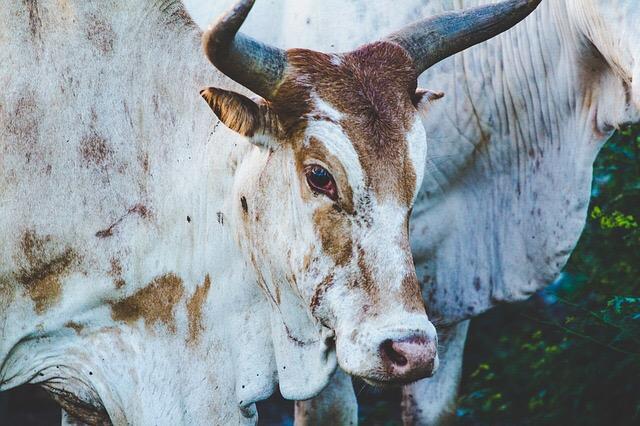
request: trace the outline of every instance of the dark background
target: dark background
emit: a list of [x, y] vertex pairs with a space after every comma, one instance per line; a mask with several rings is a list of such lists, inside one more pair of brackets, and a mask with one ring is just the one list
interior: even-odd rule
[[[640, 228], [640, 127], [631, 127], [618, 132], [604, 148], [596, 164], [588, 224], [576, 251], [559, 279], [527, 302], [500, 307], [472, 321], [465, 354], [462, 388], [457, 415], [457, 425], [640, 425]], [[60, 425], [60, 411], [44, 392], [33, 386], [26, 386], [0, 395], [0, 425]], [[360, 416], [362, 425], [400, 425], [399, 394], [397, 390], [375, 390], [356, 382], [356, 392], [361, 403]], [[274, 398], [260, 405], [261, 424], [290, 424], [294, 404]]]

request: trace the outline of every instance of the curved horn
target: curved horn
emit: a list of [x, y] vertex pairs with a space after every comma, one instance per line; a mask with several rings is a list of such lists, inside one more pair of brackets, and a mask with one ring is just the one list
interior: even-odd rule
[[542, 0], [508, 0], [499, 3], [472, 8], [460, 11], [451, 12], [421, 20], [389, 36], [384, 40], [396, 43], [408, 51], [414, 61], [418, 75], [433, 65], [446, 58], [465, 49], [489, 39], [511, 28], [530, 14], [539, 4]]
[[287, 61], [285, 51], [264, 44], [252, 38], [238, 33], [239, 29], [244, 22], [256, 0], [240, 0], [202, 35], [202, 43], [205, 53], [211, 62], [221, 71], [230, 78], [266, 99], [270, 99], [274, 94], [282, 80]]

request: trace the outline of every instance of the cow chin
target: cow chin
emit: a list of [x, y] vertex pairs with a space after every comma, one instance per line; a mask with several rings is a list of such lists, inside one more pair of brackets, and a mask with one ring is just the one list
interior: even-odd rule
[[345, 371], [351, 375], [359, 378], [372, 386], [381, 387], [407, 384], [433, 375], [437, 370], [439, 363], [437, 351], [437, 337], [435, 328], [428, 320], [426, 315], [405, 315], [401, 321], [395, 321], [395, 326], [390, 320], [383, 325], [378, 321], [360, 324], [355, 327], [346, 327], [342, 330], [336, 330], [336, 351], [339, 365]]

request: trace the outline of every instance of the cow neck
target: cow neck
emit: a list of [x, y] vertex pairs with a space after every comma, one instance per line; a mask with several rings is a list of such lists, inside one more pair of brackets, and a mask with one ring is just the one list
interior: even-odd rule
[[[427, 266], [419, 269], [425, 284], [425, 299], [431, 312], [450, 323], [479, 314], [498, 303], [522, 299], [553, 281], [564, 266], [584, 227], [591, 191], [592, 165], [600, 148], [613, 132], [613, 126], [628, 120], [628, 109], [624, 104], [626, 87], [623, 79], [614, 73], [576, 26], [567, 9], [567, 2], [545, 1], [536, 12], [512, 30], [429, 70], [422, 78], [421, 85], [441, 89], [448, 95], [424, 120], [432, 140], [424, 184], [413, 217], [412, 245], [419, 258], [428, 253]], [[471, 220], [454, 212], [474, 212]]]

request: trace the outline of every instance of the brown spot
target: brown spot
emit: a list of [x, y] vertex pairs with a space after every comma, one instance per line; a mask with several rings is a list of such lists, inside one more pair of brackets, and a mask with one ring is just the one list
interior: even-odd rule
[[361, 276], [357, 282], [353, 283], [353, 287], [361, 289], [367, 294], [369, 303], [374, 306], [379, 306], [379, 291], [370, 268], [365, 259], [365, 253], [363, 249], [359, 247], [358, 254], [358, 267], [361, 273]]
[[245, 214], [248, 213], [248, 206], [247, 202], [246, 197], [242, 196], [240, 202], [241, 200], [241, 205], [243, 210]]
[[337, 266], [343, 266], [349, 262], [353, 253], [353, 245], [351, 237], [351, 224], [349, 218], [343, 213], [338, 212], [331, 206], [326, 206], [315, 211], [313, 218], [316, 231], [320, 237], [321, 245], [324, 253], [332, 257]]
[[220, 225], [224, 225], [224, 216], [222, 212], [217, 212], [216, 217], [217, 215], [217, 220]]
[[103, 230], [96, 232], [95, 236], [99, 238], [105, 238], [113, 236], [113, 233], [116, 227], [126, 218], [131, 215], [137, 215], [146, 220], [150, 215], [150, 213], [146, 206], [140, 204], [136, 204], [127, 211], [124, 215], [119, 218], [107, 228]]
[[94, 15], [90, 15], [88, 24], [86, 30], [86, 34], [87, 38], [97, 50], [104, 54], [108, 54], [113, 51], [114, 41], [116, 35], [110, 23], [101, 19]]
[[195, 292], [187, 302], [189, 336], [187, 342], [191, 344], [196, 343], [203, 329], [202, 322], [202, 309], [211, 285], [210, 276], [207, 274], [202, 285], [196, 288]]
[[37, 0], [22, 0], [27, 9], [28, 13], [29, 25], [29, 29], [33, 37], [40, 37], [40, 31], [42, 27], [42, 22], [40, 16], [38, 7]]
[[333, 285], [334, 281], [334, 276], [331, 274], [324, 278], [322, 282], [318, 285], [314, 291], [310, 304], [311, 311], [315, 316], [315, 311], [318, 309], [327, 290]]
[[120, 262], [117, 258], [112, 258], [110, 262], [111, 266], [109, 273], [114, 279], [114, 283], [117, 289], [122, 288], [126, 283], [122, 276], [122, 267]]
[[403, 278], [403, 280], [400, 294], [402, 305], [407, 312], [414, 312], [425, 313], [425, 308], [424, 303], [417, 278], [414, 272], [412, 271]]
[[78, 261], [78, 255], [70, 248], [65, 248], [61, 252], [56, 248], [50, 236], [39, 238], [34, 231], [28, 231], [22, 236], [21, 247], [26, 263], [20, 270], [16, 277], [35, 304], [36, 313], [41, 314], [59, 300], [62, 291], [61, 278], [70, 272], [72, 265]]
[[[25, 92], [17, 101], [13, 111], [6, 123], [6, 128], [9, 133], [15, 137], [21, 145], [31, 148], [37, 143], [39, 136], [39, 130], [37, 118], [39, 114], [38, 108], [36, 100], [36, 95], [32, 92]], [[27, 152], [27, 160], [30, 160], [31, 153]]]
[[66, 329], [67, 328], [70, 328], [74, 330], [77, 334], [79, 334], [83, 331], [84, 327], [83, 325], [73, 321], [70, 321], [65, 324]]
[[90, 134], [87, 135], [81, 140], [79, 148], [84, 165], [88, 166], [92, 165], [104, 169], [111, 163], [114, 152], [108, 145], [107, 140], [92, 130]]
[[184, 292], [183, 282], [178, 276], [172, 273], [169, 273], [156, 278], [132, 295], [122, 300], [111, 303], [111, 315], [114, 320], [119, 321], [123, 321], [131, 324], [140, 318], [144, 319], [146, 327], [150, 327], [161, 321], [168, 328], [170, 332], [175, 333], [176, 329], [174, 313], [174, 307], [180, 300]]

